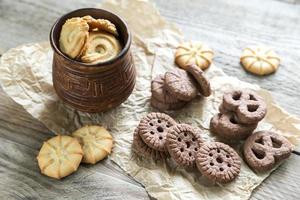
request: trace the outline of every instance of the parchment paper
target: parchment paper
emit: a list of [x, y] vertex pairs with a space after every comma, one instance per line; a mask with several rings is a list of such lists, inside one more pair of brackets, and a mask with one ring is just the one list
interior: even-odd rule
[[[146, 1], [124, 0], [122, 1], [106, 1], [100, 7], [113, 11], [126, 19], [133, 34], [132, 51], [138, 73], [136, 86], [132, 94], [127, 101], [117, 108], [105, 113], [93, 114], [82, 113], [70, 108], [62, 103], [56, 95], [52, 85], [51, 67], [52, 63], [52, 51], [48, 43], [28, 44], [10, 50], [2, 56], [0, 63], [0, 82], [5, 92], [15, 101], [21, 105], [32, 115], [57, 134], [68, 134], [85, 124], [99, 124], [108, 128], [114, 137], [115, 145], [113, 152], [110, 158], [135, 179], [144, 185], [150, 196], [163, 200], [176, 199], [248, 199], [253, 189], [261, 183], [270, 173], [258, 175], [252, 172], [243, 161], [240, 175], [234, 182], [225, 185], [213, 186], [195, 170], [187, 171], [178, 167], [171, 161], [154, 163], [152, 160], [139, 158], [131, 150], [132, 137], [134, 128], [138, 125], [139, 120], [153, 109], [149, 106], [151, 79], [156, 75], [174, 67], [174, 50], [183, 37], [182, 33], [173, 25], [164, 20], [153, 5]], [[211, 82], [213, 93], [208, 99], [197, 98], [183, 109], [169, 114], [178, 121], [188, 123], [202, 128], [205, 140], [210, 141], [218, 140], [208, 131], [210, 118], [217, 112], [224, 91], [233, 88], [250, 88], [258, 92], [265, 97], [268, 107], [268, 113], [266, 117], [260, 124], [257, 130], [265, 129], [272, 130], [284, 135], [295, 144], [299, 141], [300, 133], [300, 120], [290, 115], [277, 106], [273, 101], [269, 92], [261, 89], [257, 85], [253, 85], [225, 75], [222, 70], [213, 65], [205, 72]], [[239, 153], [240, 145], [233, 145]]]

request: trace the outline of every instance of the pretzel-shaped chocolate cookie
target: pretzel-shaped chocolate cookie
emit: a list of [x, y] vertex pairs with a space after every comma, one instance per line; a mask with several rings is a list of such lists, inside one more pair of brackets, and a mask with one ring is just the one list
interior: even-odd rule
[[244, 156], [245, 160], [251, 168], [258, 172], [264, 172], [272, 169], [275, 164], [289, 157], [292, 150], [292, 146], [290, 142], [284, 137], [280, 135], [270, 131], [260, 131], [253, 134], [246, 140], [243, 148]]
[[245, 124], [253, 124], [257, 123], [265, 117], [267, 111], [266, 107], [266, 103], [264, 101], [262, 97], [261, 97], [256, 93], [252, 91], [248, 90], [234, 90], [224, 94], [223, 99], [223, 108], [228, 111], [231, 111], [236, 112], [238, 120], [242, 123]]

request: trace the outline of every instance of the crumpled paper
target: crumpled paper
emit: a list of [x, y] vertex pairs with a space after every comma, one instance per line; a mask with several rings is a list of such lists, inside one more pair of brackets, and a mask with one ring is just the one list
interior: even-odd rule
[[[240, 176], [232, 183], [216, 186], [212, 185], [196, 170], [186, 170], [176, 166], [171, 160], [164, 162], [156, 162], [136, 156], [131, 150], [133, 132], [142, 117], [154, 110], [149, 106], [151, 78], [174, 67], [174, 51], [176, 47], [183, 39], [182, 33], [173, 25], [162, 18], [153, 4], [146, 1], [128, 0], [120, 1], [106, 1], [100, 7], [114, 12], [126, 19], [133, 34], [133, 43], [131, 48], [138, 74], [135, 89], [127, 101], [117, 108], [104, 113], [90, 114], [77, 111], [63, 104], [58, 98], [52, 85], [52, 51], [48, 43], [26, 44], [10, 50], [1, 57], [0, 64], [0, 82], [5, 92], [15, 101], [22, 106], [34, 117], [41, 121], [51, 130], [58, 134], [68, 134], [85, 124], [99, 124], [108, 128], [115, 139], [115, 147], [110, 158], [135, 179], [144, 185], [149, 195], [158, 199], [168, 200], [179, 199], [248, 199], [253, 189], [261, 183], [270, 173], [256, 174], [250, 170], [243, 161]], [[183, 122], [199, 127], [203, 130], [203, 138], [207, 141], [217, 141], [216, 137], [209, 132], [209, 120], [217, 112], [224, 92], [229, 89], [248, 88], [255, 90], [265, 98], [268, 106], [268, 113], [266, 117], [259, 125], [257, 130], [267, 129], [272, 130], [284, 135], [295, 144], [299, 141], [300, 133], [300, 120], [290, 115], [275, 104], [269, 92], [262, 90], [259, 86], [250, 84], [224, 74], [222, 70], [213, 65], [205, 72], [210, 80], [213, 92], [209, 98], [198, 98], [194, 100], [183, 109], [168, 113], [179, 122]], [[234, 146], [241, 156], [240, 144]]]

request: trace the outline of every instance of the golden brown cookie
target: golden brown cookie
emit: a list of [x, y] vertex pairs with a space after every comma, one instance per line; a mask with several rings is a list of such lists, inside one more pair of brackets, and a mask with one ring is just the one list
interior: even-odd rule
[[89, 29], [87, 22], [79, 17], [73, 17], [75, 18], [68, 19], [62, 27], [62, 29], [60, 35], [59, 44], [60, 50], [71, 58], [76, 58], [80, 57], [83, 51], [85, 50], [89, 33], [88, 31]]
[[280, 59], [278, 55], [275, 52], [275, 51], [267, 47], [263, 46], [252, 46], [245, 48], [240, 59], [241, 63], [245, 69], [246, 70], [254, 74], [261, 75], [267, 75], [272, 73], [276, 71], [280, 63]]
[[113, 34], [114, 36], [118, 36], [118, 34], [116, 26], [108, 20], [104, 19], [96, 19], [88, 15], [81, 18], [87, 22], [89, 26], [89, 30], [92, 31], [96, 30], [99, 31], [104, 31]]
[[88, 45], [81, 58], [82, 61], [88, 63], [93, 63], [93, 64], [107, 61], [117, 56], [120, 52], [122, 47], [121, 46], [120, 42], [111, 34], [104, 32], [91, 32], [89, 35], [88, 42], [87, 40]]
[[211, 49], [205, 44], [201, 42], [184, 42], [178, 46], [175, 55], [175, 61], [177, 65], [186, 70], [186, 66], [190, 64], [194, 64], [196, 65], [203, 70], [207, 69], [210, 65], [212, 63], [213, 53], [212, 49]]
[[41, 169], [41, 173], [53, 178], [59, 179], [69, 175], [76, 171], [82, 159], [83, 155], [82, 147], [76, 139], [69, 136], [64, 136], [58, 135], [44, 142], [37, 157], [39, 168]]
[[109, 132], [104, 128], [100, 126], [92, 125], [87, 125], [77, 130], [73, 133], [72, 134], [73, 137], [77, 138], [82, 145], [83, 149], [83, 153], [84, 153], [82, 162], [87, 163], [94, 164], [99, 161], [103, 159], [109, 154], [110, 154], [113, 146], [113, 139]]

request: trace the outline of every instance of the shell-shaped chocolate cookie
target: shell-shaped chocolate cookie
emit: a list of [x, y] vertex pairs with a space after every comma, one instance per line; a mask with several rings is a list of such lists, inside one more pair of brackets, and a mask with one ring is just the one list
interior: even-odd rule
[[257, 124], [243, 124], [238, 122], [234, 113], [228, 112], [226, 113], [219, 113], [217, 114], [211, 119], [210, 126], [211, 131], [217, 135], [219, 137], [226, 140], [234, 141], [243, 140], [250, 136], [257, 126]]
[[165, 73], [165, 87], [168, 92], [173, 96], [183, 101], [189, 101], [196, 97], [198, 91], [196, 85], [194, 78], [184, 70], [183, 70], [179, 68], [174, 68], [174, 69]]
[[259, 75], [267, 75], [272, 73], [276, 71], [280, 63], [280, 59], [278, 55], [277, 55], [275, 51], [268, 47], [262, 46], [251, 46], [246, 48], [245, 48], [240, 59], [243, 66], [246, 70], [254, 74]]
[[201, 42], [197, 41], [193, 41], [195, 42], [185, 42], [179, 45], [176, 50], [175, 57], [175, 61], [177, 65], [184, 69], [186, 69], [187, 65], [192, 64], [194, 64], [203, 70], [207, 69], [211, 64], [212, 63], [212, 59], [214, 54], [211, 48], [210, 48], [205, 44]]
[[71, 58], [77, 58], [81, 56], [83, 52], [86, 48], [88, 36], [89, 36], [89, 31], [88, 33], [89, 28], [88, 24], [84, 20], [79, 17], [73, 17], [75, 18], [68, 19], [62, 27], [62, 29], [60, 33], [59, 44], [60, 50]]
[[186, 105], [187, 103], [188, 102], [182, 101], [177, 102], [175, 103], [164, 103], [158, 100], [153, 96], [152, 95], [150, 102], [152, 107], [153, 107], [161, 111], [174, 110], [180, 109]]
[[117, 56], [120, 52], [122, 48], [120, 42], [111, 34], [105, 32], [101, 32], [97, 31], [99, 32], [93, 32], [89, 33], [89, 36], [87, 42], [88, 43], [87, 47], [83, 53], [81, 60], [82, 62], [91, 63], [95, 63], [104, 62], [109, 60]]
[[287, 158], [291, 155], [292, 150], [292, 146], [290, 142], [284, 137], [280, 135], [270, 131], [260, 131], [253, 134], [245, 141], [243, 149], [244, 156], [245, 160], [250, 167], [254, 170], [258, 172], [264, 172], [269, 170], [273, 168], [277, 162], [279, 162]]
[[139, 134], [144, 142], [150, 147], [156, 150], [161, 151], [166, 151], [166, 149], [165, 145], [167, 132], [171, 129], [172, 126], [176, 125], [176, 124], [175, 120], [170, 117], [170, 116], [163, 113], [157, 113], [153, 112], [142, 118], [138, 126], [139, 130]]
[[182, 102], [176, 98], [177, 97], [171, 95], [165, 88], [165, 79], [164, 75], [160, 74], [153, 79], [151, 83], [151, 92], [153, 97], [159, 101], [165, 104], [174, 104]]
[[206, 77], [205, 77], [204, 73], [199, 67], [194, 64], [190, 65], [188, 65], [186, 69], [187, 69], [188, 72], [192, 74], [192, 75], [197, 81], [198, 91], [199, 89], [200, 94], [206, 97], [210, 96], [211, 94], [211, 90], [210, 83]]
[[177, 124], [171, 128], [167, 134], [166, 145], [171, 156], [175, 161], [178, 165], [185, 167], [193, 167], [195, 164], [195, 158], [197, 153], [203, 142], [202, 138], [201, 137], [201, 130], [199, 129], [186, 124]]
[[204, 143], [199, 150], [197, 154], [196, 163], [197, 167], [202, 174], [213, 182], [226, 183], [233, 181], [240, 173], [241, 164], [239, 156], [231, 147], [223, 143], [217, 142], [212, 142], [208, 143]]
[[169, 156], [168, 152], [158, 151], [147, 146], [141, 138], [139, 134], [139, 130], [137, 127], [134, 131], [132, 147], [134, 152], [135, 152], [139, 155], [143, 157], [149, 158], [150, 157], [154, 159], [155, 160], [161, 160], [166, 158]]

